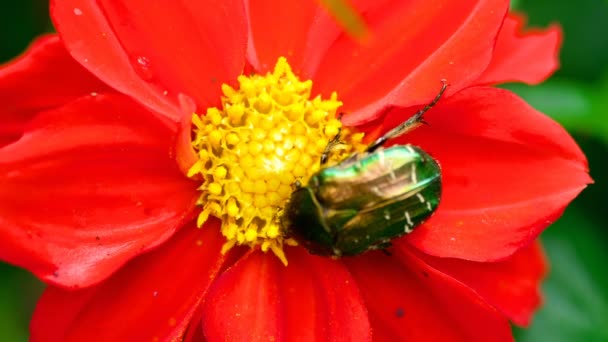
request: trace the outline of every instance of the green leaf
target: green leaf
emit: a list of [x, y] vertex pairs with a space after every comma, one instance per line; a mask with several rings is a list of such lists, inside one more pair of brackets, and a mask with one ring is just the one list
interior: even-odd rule
[[0, 263], [0, 298], [0, 341], [7, 341], [16, 342], [28, 340], [28, 332], [29, 320], [33, 310], [36, 301], [42, 290], [42, 284], [25, 271], [2, 263]]
[[606, 117], [608, 110], [608, 87], [601, 85], [593, 87], [583, 83], [564, 79], [553, 79], [535, 87], [522, 84], [509, 84], [502, 87], [514, 91], [535, 108], [555, 119], [571, 132], [576, 132], [599, 137], [608, 143], [608, 121]]
[[583, 341], [608, 341], [608, 297], [605, 290], [608, 289], [608, 275], [605, 264], [608, 259], [608, 253], [606, 249], [606, 234], [602, 234], [594, 222], [578, 207], [571, 207], [563, 218], [547, 230], [542, 239], [550, 261], [551, 269], [550, 274], [544, 285], [545, 304], [535, 316], [532, 326], [528, 330], [516, 329], [517, 340], [521, 342], [546, 341], [558, 342]]
[[558, 75], [573, 79], [593, 81], [597, 81], [604, 73], [608, 72], [608, 35], [604, 34], [607, 30], [608, 16], [608, 0], [580, 0], [574, 1], [564, 0], [560, 1], [550, 0], [519, 0], [517, 10], [524, 12], [530, 20], [530, 27], [545, 27], [552, 23], [558, 23], [562, 26], [564, 35], [563, 40], [563, 46], [560, 57], [561, 65]]
[[23, 51], [34, 38], [43, 32], [51, 32], [51, 26], [48, 14], [48, 2], [32, 0], [22, 0], [17, 2], [4, 2], [0, 15], [0, 64], [10, 60]]

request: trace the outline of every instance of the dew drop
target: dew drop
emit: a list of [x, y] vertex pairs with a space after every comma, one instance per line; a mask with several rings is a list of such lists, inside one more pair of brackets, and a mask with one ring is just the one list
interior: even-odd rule
[[139, 56], [135, 59], [135, 63], [133, 63], [134, 68], [136, 72], [143, 80], [148, 81], [152, 80], [154, 77], [154, 73], [153, 73], [150, 60], [147, 57], [143, 56]]
[[78, 8], [74, 8], [73, 11], [73, 13], [77, 16], [81, 16], [83, 14], [82, 10]]

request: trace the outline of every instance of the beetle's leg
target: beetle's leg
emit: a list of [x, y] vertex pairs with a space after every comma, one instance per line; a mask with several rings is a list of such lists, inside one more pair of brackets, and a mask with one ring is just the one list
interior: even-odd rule
[[320, 158], [320, 164], [323, 165], [327, 162], [332, 149], [336, 146], [342, 144], [340, 140], [340, 138], [341, 128], [338, 128], [338, 132], [334, 137], [333, 139], [329, 141], [324, 150]]
[[393, 255], [388, 250], [388, 248], [392, 247], [392, 243], [389, 241], [383, 241], [369, 247], [370, 250], [380, 250], [385, 254], [389, 256]]
[[392, 129], [384, 135], [379, 138], [367, 147], [366, 152], [372, 152], [381, 146], [387, 141], [409, 132], [423, 124], [424, 124], [422, 117], [424, 114], [434, 106], [435, 106], [442, 96], [446, 89], [448, 85], [446, 80], [442, 80], [442, 86], [439, 92], [434, 99], [411, 117], [407, 120], [398, 126]]
[[[320, 158], [320, 164], [323, 165], [327, 162], [332, 149], [336, 146], [342, 144], [341, 140], [340, 142], [341, 127], [339, 127], [337, 133], [332, 140], [329, 141], [324, 150]], [[343, 113], [339, 113], [338, 116], [338, 120], [342, 121], [341, 120]]]

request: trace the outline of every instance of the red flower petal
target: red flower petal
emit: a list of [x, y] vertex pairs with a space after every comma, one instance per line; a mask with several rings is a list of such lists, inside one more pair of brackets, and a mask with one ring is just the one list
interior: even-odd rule
[[184, 228], [158, 250], [132, 261], [102, 284], [87, 289], [76, 291], [68, 291], [51, 286], [46, 290], [38, 304], [31, 323], [31, 341], [131, 341], [178, 340], [211, 282], [215, 279], [225, 259], [219, 251], [225, 240], [219, 233], [219, 221], [213, 220], [202, 229], [197, 229], [191, 225]]
[[373, 37], [365, 46], [353, 41], [347, 36], [339, 37], [328, 51], [314, 78], [317, 92], [327, 95], [336, 90], [344, 104], [343, 110], [349, 114], [344, 117], [344, 122], [348, 125], [360, 124], [372, 120], [379, 110], [389, 105], [408, 106], [423, 103], [434, 97], [441, 85], [440, 80], [447, 79], [451, 86], [448, 92], [454, 92], [468, 85], [478, 77], [487, 66], [491, 58], [496, 36], [508, 8], [508, 1], [503, 0], [431, 1], [406, 1], [394, 0], [365, 14]]
[[[497, 260], [509, 256], [521, 247], [529, 244], [542, 230], [559, 217], [566, 206], [591, 180], [588, 175], [585, 157], [567, 132], [553, 120], [532, 108], [515, 95], [505, 90], [490, 88], [474, 87], [441, 101], [425, 118], [429, 125], [395, 140], [395, 143], [413, 143], [422, 147], [437, 159], [442, 167], [444, 189], [439, 209], [429, 221], [407, 237], [408, 241], [429, 254], [445, 257], [453, 257], [477, 261]], [[408, 116], [402, 110], [394, 112], [386, 122], [389, 127]]]
[[[421, 253], [417, 254], [423, 261], [439, 271], [465, 284], [477, 293], [489, 304], [495, 307], [515, 323], [519, 325], [526, 326], [531, 322], [532, 315], [541, 303], [540, 284], [546, 273], [546, 266], [543, 252], [539, 243], [535, 243], [530, 246], [521, 249], [512, 256], [500, 262], [488, 263], [471, 262], [457, 259], [432, 257]], [[398, 241], [396, 247], [406, 248]]]
[[316, 16], [320, 15], [321, 10], [315, 1], [286, 1], [264, 0], [245, 1], [249, 19], [249, 48], [248, 52], [249, 60], [258, 72], [264, 73], [272, 69], [280, 56], [285, 56], [294, 70], [298, 71], [304, 59], [304, 55], [310, 51], [315, 51], [315, 47], [306, 48], [308, 30]]
[[47, 281], [64, 286], [86, 286], [102, 280], [132, 257], [165, 241], [180, 227], [191, 211], [197, 196], [196, 186], [181, 174], [171, 154], [173, 133], [139, 105], [120, 94], [84, 98], [55, 110], [39, 114], [29, 125], [23, 137], [15, 143], [0, 149], [0, 258], [26, 268]]
[[359, 257], [344, 259], [357, 282], [368, 308], [375, 341], [508, 341], [512, 339], [508, 321], [493, 308], [480, 299], [470, 288], [431, 267], [406, 250], [398, 250], [391, 257], [380, 252], [371, 252]]
[[51, 11], [56, 26], [72, 55], [99, 78], [120, 91], [136, 98], [142, 103], [174, 120], [179, 122], [180, 111], [176, 109], [179, 93], [185, 93], [196, 100], [200, 110], [220, 103], [220, 84], [234, 82], [243, 69], [246, 44], [246, 21], [242, 2], [236, 0], [179, 2], [173, 1], [130, 1], [126, 2], [102, 1], [67, 0], [52, 2]]
[[475, 83], [482, 84], [491, 84], [507, 82], [522, 82], [530, 84], [537, 84], [548, 78], [559, 66], [558, 56], [562, 38], [561, 30], [558, 25], [554, 25], [545, 30], [534, 30], [524, 31], [525, 18], [520, 15], [511, 14], [505, 21], [499, 33], [492, 59], [488, 67]]
[[[293, 70], [303, 79], [311, 79], [328, 49], [340, 35], [344, 34], [344, 30], [327, 11], [315, 1], [287, 1], [279, 2], [272, 0], [249, 1], [246, 4], [249, 20], [249, 33], [248, 60], [259, 73], [264, 73], [271, 70], [279, 57], [283, 56], [287, 58]], [[365, 13], [372, 8], [376, 8], [391, 0], [353, 0], [352, 4], [358, 13]]]
[[22, 135], [25, 124], [39, 111], [55, 107], [81, 96], [94, 92], [100, 93], [109, 91], [108, 87], [75, 62], [69, 55], [56, 35], [46, 35], [35, 40], [25, 54], [0, 69], [0, 103], [2, 103], [2, 109], [0, 113], [0, 147], [16, 140]]
[[212, 287], [204, 303], [203, 327], [208, 341], [265, 341], [272, 340], [281, 341], [290, 339], [303, 341], [336, 340], [352, 340], [363, 341], [371, 339], [367, 313], [352, 277], [339, 262], [311, 255], [301, 248], [290, 248], [287, 252], [289, 266], [285, 267], [274, 255], [252, 252], [221, 276]]

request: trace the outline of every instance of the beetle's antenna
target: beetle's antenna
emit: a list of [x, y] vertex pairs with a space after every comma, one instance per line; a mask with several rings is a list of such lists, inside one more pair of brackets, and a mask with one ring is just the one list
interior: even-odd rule
[[398, 126], [392, 129], [384, 135], [379, 138], [367, 147], [366, 152], [372, 152], [381, 146], [389, 140], [409, 132], [416, 128], [425, 123], [422, 118], [425, 113], [438, 103], [443, 94], [448, 86], [448, 82], [444, 79], [440, 81], [442, 82], [442, 86], [439, 92], [433, 100], [417, 112], [411, 117], [407, 120]]
[[[320, 158], [320, 164], [323, 165], [328, 161], [331, 150], [336, 146], [342, 144], [340, 140], [341, 131], [342, 127], [339, 127], [337, 133], [332, 140], [329, 141], [324, 150]], [[343, 113], [339, 113], [337, 119], [341, 121], [341, 119], [343, 115]]]

